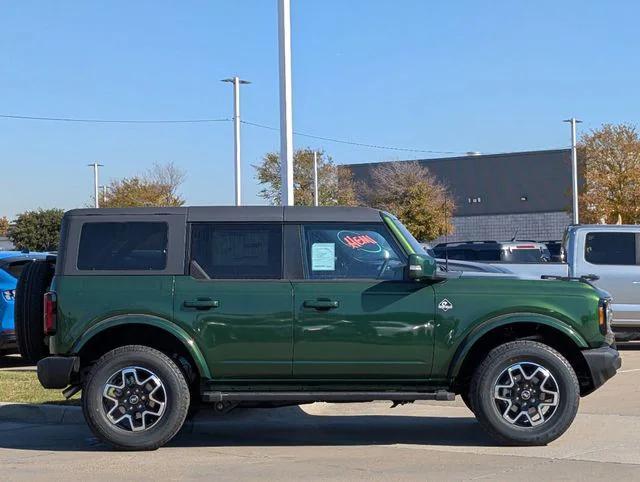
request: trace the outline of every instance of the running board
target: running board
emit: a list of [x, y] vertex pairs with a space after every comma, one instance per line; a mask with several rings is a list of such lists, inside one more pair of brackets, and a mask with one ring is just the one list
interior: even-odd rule
[[399, 391], [395, 392], [383, 391], [354, 391], [350, 392], [342, 391], [275, 391], [270, 392], [248, 391], [205, 391], [202, 395], [203, 401], [208, 402], [333, 402], [365, 402], [381, 400], [397, 402], [406, 402], [420, 400], [453, 401], [455, 397], [454, 393], [442, 390], [435, 392], [411, 392]]

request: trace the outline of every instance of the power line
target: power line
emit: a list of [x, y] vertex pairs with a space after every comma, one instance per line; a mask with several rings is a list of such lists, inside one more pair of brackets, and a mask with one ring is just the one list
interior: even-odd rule
[[[148, 119], [103, 119], [59, 117], [30, 116], [24, 115], [0, 114], [0, 118], [9, 119], [59, 122], [82, 123], [125, 124], [188, 124], [222, 122], [229, 122], [233, 120], [229, 118], [178, 119], [162, 119], [158, 120]], [[466, 154], [466, 152], [460, 151], [444, 151], [387, 146], [360, 142], [317, 135], [294, 131], [294, 135], [309, 138], [330, 142], [361, 147], [404, 152], [436, 154]], [[241, 123], [260, 128], [279, 132], [279, 128], [258, 123], [241, 120]]]
[[[388, 146], [364, 143], [359, 142], [327, 137], [293, 131], [293, 134], [297, 136], [311, 138], [331, 142], [369, 148], [398, 151], [419, 153], [442, 154], [466, 154], [466, 151], [443, 151], [420, 149], [399, 147], [395, 146]], [[242, 123], [256, 127], [275, 131], [279, 131], [279, 128], [274, 127], [252, 122], [241, 120]]]
[[74, 118], [52, 117], [27, 116], [21, 115], [16, 115], [0, 114], [0, 118], [26, 120], [49, 121], [64, 122], [87, 123], [108, 123], [131, 124], [169, 124], [192, 123], [207, 123], [232, 121], [228, 118], [210, 119], [186, 119], [182, 120], [164, 119], [157, 120], [135, 119], [96, 119]]
[[[78, 123], [126, 124], [190, 124], [224, 122], [232, 122], [230, 118], [174, 119], [100, 119], [84, 118], [52, 117], [19, 115], [7, 114], [0, 114], [0, 118], [9, 119], [43, 121]], [[330, 142], [361, 147], [402, 152], [450, 155], [468, 155], [470, 151], [445, 151], [381, 145], [323, 136], [294, 131], [295, 136], [310, 138]], [[263, 124], [242, 120], [241, 123], [255, 127], [279, 132], [279, 128]], [[502, 152], [494, 152], [490, 153], [484, 152], [481, 154], [499, 154]]]

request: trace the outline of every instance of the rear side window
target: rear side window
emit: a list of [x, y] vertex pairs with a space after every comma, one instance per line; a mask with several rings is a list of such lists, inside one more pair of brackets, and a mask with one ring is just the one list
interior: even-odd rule
[[1, 268], [16, 279], [20, 278], [22, 272], [25, 266], [33, 260], [28, 259], [24, 260], [18, 261], [8, 263]]
[[203, 275], [211, 279], [278, 279], [282, 277], [282, 224], [248, 224], [198, 223], [191, 226], [191, 250], [190, 271], [193, 276]]
[[82, 226], [77, 263], [78, 270], [162, 270], [166, 268], [167, 250], [167, 235], [168, 227], [166, 223], [158, 222], [99, 222], [94, 223], [86, 223]]
[[486, 261], [501, 261], [501, 254], [500, 249], [496, 247], [497, 248], [480, 249], [476, 250], [470, 249], [469, 251], [470, 255], [467, 259], [471, 260]]
[[633, 265], [637, 264], [637, 241], [635, 233], [619, 232], [592, 232], [586, 234], [585, 253], [585, 258], [587, 262], [599, 265]]

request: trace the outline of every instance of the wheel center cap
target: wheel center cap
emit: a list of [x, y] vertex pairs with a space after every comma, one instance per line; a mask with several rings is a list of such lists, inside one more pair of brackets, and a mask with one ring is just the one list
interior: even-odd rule
[[129, 403], [133, 404], [137, 404], [139, 401], [139, 397], [136, 395], [132, 395], [129, 399]]
[[524, 400], [529, 400], [531, 397], [531, 392], [528, 390], [523, 390], [521, 393], [521, 398]]

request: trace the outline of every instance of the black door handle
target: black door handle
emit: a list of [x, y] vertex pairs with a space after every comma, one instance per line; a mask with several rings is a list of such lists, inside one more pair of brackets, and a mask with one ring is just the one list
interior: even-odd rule
[[200, 310], [206, 310], [219, 307], [219, 300], [206, 299], [202, 299], [190, 300], [182, 302], [185, 308], [194, 308]]
[[334, 300], [305, 300], [303, 304], [304, 308], [312, 308], [318, 310], [326, 310], [335, 309], [339, 307], [339, 302]]

